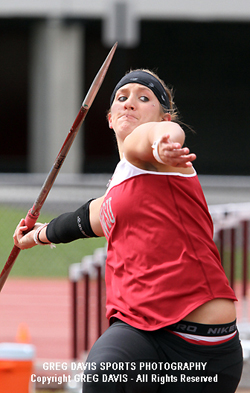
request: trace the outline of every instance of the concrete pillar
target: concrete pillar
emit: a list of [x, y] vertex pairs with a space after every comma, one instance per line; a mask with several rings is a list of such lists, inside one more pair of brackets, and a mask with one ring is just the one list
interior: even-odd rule
[[[34, 173], [48, 173], [71, 127], [83, 101], [83, 27], [75, 23], [67, 24], [60, 20], [49, 19], [37, 23], [32, 34], [30, 87], [29, 126], [29, 171]], [[60, 172], [67, 173], [78, 173], [82, 170], [83, 148], [82, 139], [83, 127], [79, 131]]]

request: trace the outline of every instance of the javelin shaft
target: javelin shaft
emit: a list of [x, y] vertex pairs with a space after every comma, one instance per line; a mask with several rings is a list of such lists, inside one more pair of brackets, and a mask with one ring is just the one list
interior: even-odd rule
[[[28, 227], [28, 231], [33, 228], [39, 216], [42, 207], [49, 193], [72, 144], [78, 132], [100, 88], [115, 52], [117, 46], [117, 42], [112, 48], [95, 78], [85, 98], [74, 122], [67, 136], [45, 181], [37, 198], [32, 207], [27, 214], [25, 219], [25, 223]], [[20, 251], [19, 247], [14, 246], [2, 271], [0, 277], [0, 291], [1, 291], [8, 276]]]

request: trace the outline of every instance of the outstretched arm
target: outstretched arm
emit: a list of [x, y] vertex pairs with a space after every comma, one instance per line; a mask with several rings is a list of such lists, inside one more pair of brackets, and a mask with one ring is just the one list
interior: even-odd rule
[[[132, 163], [139, 166], [144, 166], [149, 163], [161, 171], [163, 165], [170, 167], [180, 167], [185, 168], [192, 167], [192, 161], [196, 160], [196, 155], [190, 152], [188, 148], [183, 146], [185, 139], [185, 134], [181, 127], [176, 123], [168, 121], [161, 122], [154, 122], [143, 124], [136, 128], [124, 141], [123, 150], [126, 158]], [[160, 162], [154, 157], [152, 146], [157, 141], [157, 151]]]

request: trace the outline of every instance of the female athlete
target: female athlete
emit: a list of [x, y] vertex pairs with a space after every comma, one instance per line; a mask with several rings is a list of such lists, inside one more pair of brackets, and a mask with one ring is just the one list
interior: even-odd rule
[[108, 119], [109, 126], [115, 133], [121, 160], [117, 166], [106, 193], [103, 197], [88, 202], [75, 212], [62, 214], [47, 225], [36, 224], [34, 229], [25, 235], [24, 219], [19, 223], [14, 235], [14, 242], [20, 249], [29, 248], [37, 244], [68, 242], [82, 237], [105, 236], [108, 243], [106, 269], [107, 316], [111, 325], [94, 345], [89, 354], [87, 361], [91, 366], [84, 374], [83, 393], [103, 392], [156, 393], [178, 392], [207, 393], [235, 392], [240, 379], [242, 368], [242, 351], [236, 324], [235, 295], [229, 284], [221, 264], [219, 254], [213, 239], [213, 225], [197, 175], [192, 163], [195, 158], [184, 145], [186, 135], [177, 121], [171, 92], [155, 74], [147, 70], [136, 70], [128, 73], [122, 78], [113, 91]]

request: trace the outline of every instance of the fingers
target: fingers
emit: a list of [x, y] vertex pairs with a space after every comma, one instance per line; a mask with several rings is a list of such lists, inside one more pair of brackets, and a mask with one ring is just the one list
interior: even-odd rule
[[37, 245], [35, 241], [34, 238], [35, 231], [38, 229], [37, 228], [44, 224], [42, 224], [37, 222], [31, 230], [28, 230], [28, 226], [26, 224], [25, 226], [25, 221], [26, 220], [22, 219], [21, 220], [17, 226], [13, 236], [14, 242], [14, 244], [22, 250], [31, 248]]
[[186, 147], [182, 148], [180, 144], [180, 143], [171, 142], [170, 140], [170, 136], [168, 135], [164, 135], [161, 139], [161, 141], [159, 145], [159, 153], [161, 158], [166, 164], [171, 166], [187, 168], [192, 166], [192, 162], [196, 159], [196, 155], [192, 153], [190, 153], [190, 150]]
[[180, 155], [187, 154], [189, 153], [189, 149], [187, 148], [182, 148], [180, 143], [178, 142], [172, 142], [170, 139], [170, 135], [168, 134], [164, 135], [163, 135], [160, 141], [160, 143], [162, 147], [163, 150], [171, 151], [178, 150], [178, 151]]
[[23, 250], [23, 249], [27, 248], [26, 245], [25, 241], [23, 241], [25, 234], [28, 230], [28, 226], [26, 225], [25, 224], [25, 220], [22, 218], [16, 228], [13, 237], [14, 243], [15, 245]]
[[28, 229], [28, 228], [25, 224], [25, 220], [23, 219], [21, 219], [15, 230], [13, 237], [14, 243], [16, 246], [22, 249], [22, 239], [25, 233]]
[[[169, 161], [171, 160], [171, 166], [182, 167], [186, 168], [192, 166], [192, 162], [196, 159], [196, 155], [192, 153], [193, 154], [183, 154], [185, 155], [179, 154], [175, 154], [173, 151], [173, 155], [170, 157], [168, 157]], [[167, 153], [170, 154], [172, 153]]]
[[194, 154], [190, 154], [185, 156], [181, 156], [178, 158], [176, 158], [176, 165], [174, 166], [181, 167], [185, 168], [192, 167], [192, 162], [196, 159], [196, 155]]
[[29, 228], [25, 225], [25, 220], [22, 218], [16, 228], [14, 233], [13, 238], [15, 237], [16, 238], [26, 230]]

